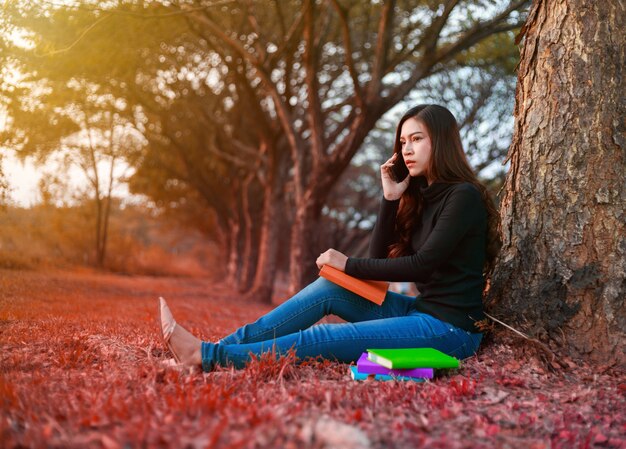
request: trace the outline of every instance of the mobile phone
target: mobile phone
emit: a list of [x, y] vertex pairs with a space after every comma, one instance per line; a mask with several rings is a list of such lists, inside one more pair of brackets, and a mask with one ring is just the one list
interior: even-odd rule
[[391, 175], [395, 182], [400, 183], [408, 176], [409, 172], [402, 157], [398, 156], [393, 164], [391, 168]]

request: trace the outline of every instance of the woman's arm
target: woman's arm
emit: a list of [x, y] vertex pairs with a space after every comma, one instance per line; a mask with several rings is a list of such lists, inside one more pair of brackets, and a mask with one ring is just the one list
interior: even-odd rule
[[383, 197], [375, 225], [372, 232], [368, 254], [370, 258], [387, 258], [389, 247], [394, 241], [396, 215], [399, 205], [400, 200], [389, 201]]
[[[369, 251], [370, 257], [377, 257], [384, 258], [387, 254], [387, 249], [391, 242], [394, 229], [395, 217], [399, 201], [388, 201], [383, 198], [380, 210], [370, 243]], [[316, 261], [316, 265], [321, 269], [323, 265], [329, 265], [344, 272], [348, 257], [342, 253], [332, 248], [331, 248], [319, 255]]]
[[427, 281], [433, 271], [443, 262], [447, 259], [467, 233], [480, 219], [484, 219], [485, 210], [480, 193], [472, 186], [463, 185], [456, 188], [450, 195], [434, 227], [422, 247], [414, 255], [390, 259], [356, 258], [347, 258], [345, 272], [359, 278], [375, 280], [398, 281]]
[[[373, 258], [386, 258], [389, 246], [393, 243], [395, 228], [396, 211], [397, 212], [401, 196], [408, 186], [410, 181], [408, 174], [402, 182], [396, 182], [391, 174], [394, 162], [398, 158], [395, 152], [393, 156], [380, 166], [383, 191], [383, 197], [376, 223], [372, 235], [369, 248], [369, 256]], [[326, 264], [330, 265], [342, 271], [345, 270], [346, 263], [348, 258], [343, 254], [331, 248], [322, 254], [317, 258], [316, 263], [319, 268]]]
[[394, 178], [392, 173], [394, 164], [398, 158], [398, 154], [394, 153], [387, 161], [380, 166], [383, 197], [375, 226], [373, 230], [369, 248], [369, 257], [374, 258], [385, 258], [388, 254], [389, 247], [394, 241], [396, 213], [398, 209], [401, 196], [408, 187], [411, 177], [407, 175], [403, 181], [397, 182]]

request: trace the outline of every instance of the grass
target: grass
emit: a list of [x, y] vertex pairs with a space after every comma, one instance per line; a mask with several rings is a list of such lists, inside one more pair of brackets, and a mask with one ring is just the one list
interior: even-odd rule
[[253, 359], [243, 371], [224, 368], [210, 374], [173, 368], [159, 341], [156, 325], [157, 295], [165, 296], [180, 322], [204, 340], [215, 340], [269, 310], [267, 305], [246, 303], [224, 287], [202, 279], [134, 277], [92, 273], [0, 270], [0, 445], [4, 447], [114, 448], [137, 447], [225, 448], [271, 447], [350, 448], [428, 447], [443, 448], [626, 448], [626, 375], [616, 367], [591, 366], [577, 360], [568, 371], [551, 372], [518, 340], [502, 338], [482, 349], [477, 356], [465, 361], [461, 369], [442, 373], [431, 383], [355, 381], [349, 379], [347, 365], [328, 361], [306, 361], [296, 365], [293, 355], [277, 359], [268, 354]]

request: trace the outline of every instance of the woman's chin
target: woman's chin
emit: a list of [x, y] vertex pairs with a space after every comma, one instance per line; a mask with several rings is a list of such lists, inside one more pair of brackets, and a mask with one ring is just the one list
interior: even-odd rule
[[412, 177], [416, 177], [423, 176], [424, 174], [422, 171], [412, 167], [407, 171], [409, 171], [409, 175]]

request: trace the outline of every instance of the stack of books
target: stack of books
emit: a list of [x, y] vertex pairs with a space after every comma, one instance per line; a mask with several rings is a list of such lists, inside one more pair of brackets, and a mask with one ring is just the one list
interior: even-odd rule
[[396, 349], [369, 349], [360, 356], [356, 366], [349, 366], [349, 374], [353, 380], [364, 380], [370, 378], [383, 381], [388, 380], [415, 381], [419, 382], [433, 378], [435, 369], [443, 369], [458, 368], [459, 360], [432, 348], [400, 348]]

